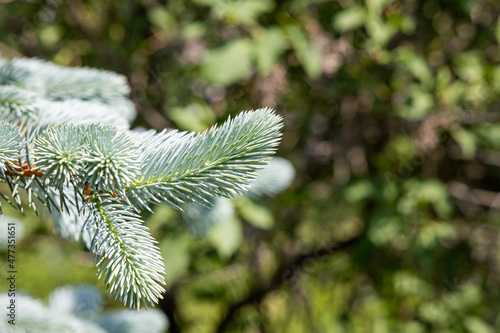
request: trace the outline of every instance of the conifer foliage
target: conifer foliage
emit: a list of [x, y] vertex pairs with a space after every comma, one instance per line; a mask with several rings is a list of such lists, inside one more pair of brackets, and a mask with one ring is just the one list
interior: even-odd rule
[[174, 131], [156, 131], [136, 132], [129, 129], [135, 114], [134, 106], [127, 96], [130, 90], [125, 77], [106, 71], [88, 68], [72, 68], [62, 67], [36, 59], [21, 58], [8, 61], [0, 60], [0, 181], [6, 184], [0, 193], [4, 201], [23, 211], [23, 199], [29, 207], [35, 210], [46, 209], [53, 217], [55, 229], [64, 237], [83, 240], [94, 254], [99, 277], [103, 277], [109, 293], [131, 308], [154, 306], [162, 296], [165, 270], [163, 260], [155, 241], [141, 219], [140, 212], [154, 204], [164, 204], [180, 209], [181, 204], [194, 201], [208, 206], [212, 196], [231, 198], [248, 190], [256, 176], [256, 171], [266, 165], [279, 144], [282, 119], [270, 109], [244, 112], [220, 125], [198, 134]]

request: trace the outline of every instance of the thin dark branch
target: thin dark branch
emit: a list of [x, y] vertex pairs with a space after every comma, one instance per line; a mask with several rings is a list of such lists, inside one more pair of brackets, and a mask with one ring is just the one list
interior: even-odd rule
[[244, 299], [231, 305], [218, 327], [217, 332], [222, 333], [227, 331], [227, 326], [233, 319], [236, 313], [244, 306], [250, 304], [259, 304], [267, 294], [277, 289], [282, 285], [290, 280], [298, 270], [300, 270], [308, 259], [315, 259], [322, 258], [347, 249], [360, 240], [364, 234], [358, 236], [342, 243], [333, 243], [307, 253], [300, 254], [289, 260], [281, 263], [273, 277], [267, 285], [257, 287]]

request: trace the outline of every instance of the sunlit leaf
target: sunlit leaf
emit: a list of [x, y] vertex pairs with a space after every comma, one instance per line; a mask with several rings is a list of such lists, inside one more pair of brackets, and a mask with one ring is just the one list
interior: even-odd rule
[[204, 77], [211, 82], [226, 85], [234, 83], [247, 77], [252, 72], [252, 45], [250, 40], [243, 38], [233, 40], [222, 46], [216, 49], [211, 50], [207, 55], [202, 64], [201, 72]]

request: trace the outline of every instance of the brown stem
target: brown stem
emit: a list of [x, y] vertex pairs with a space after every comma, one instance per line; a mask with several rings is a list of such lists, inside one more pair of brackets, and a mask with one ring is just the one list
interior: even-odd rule
[[[30, 177], [34, 175], [36, 177], [42, 177], [44, 173], [44, 171], [40, 171], [34, 164], [30, 169], [30, 167], [27, 162], [23, 162], [21, 166], [19, 164], [16, 160], [12, 162], [6, 163], [7, 170], [5, 172], [6, 175], [11, 176], [23, 176]], [[15, 168], [10, 165], [14, 165], [18, 167], [20, 166], [20, 168]]]

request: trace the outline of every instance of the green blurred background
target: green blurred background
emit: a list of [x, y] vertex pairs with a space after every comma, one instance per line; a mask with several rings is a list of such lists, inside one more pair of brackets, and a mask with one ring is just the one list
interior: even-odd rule
[[[496, 332], [500, 326], [500, 121], [499, 104], [500, 90], [500, 2], [492, 0], [353, 0], [331, 1], [298, 0], [84, 1], [80, 0], [4, 1], [0, 1], [0, 49], [3, 56], [36, 56], [62, 65], [98, 67], [127, 75], [139, 116], [133, 126], [201, 131], [243, 110], [271, 107], [284, 117], [285, 129], [278, 155], [292, 162], [297, 174], [290, 188], [276, 197], [235, 203], [239, 223], [219, 227], [218, 237], [198, 238], [189, 233], [180, 213], [164, 207], [154, 207], [156, 214], [145, 216], [166, 260], [168, 291], [159, 307], [170, 317], [170, 332]], [[87, 282], [103, 287], [96, 277], [92, 257], [82, 246], [53, 235], [49, 219], [28, 214], [24, 220], [25, 236], [18, 245], [18, 288], [43, 300], [56, 286]], [[121, 307], [109, 299], [109, 307]]]

